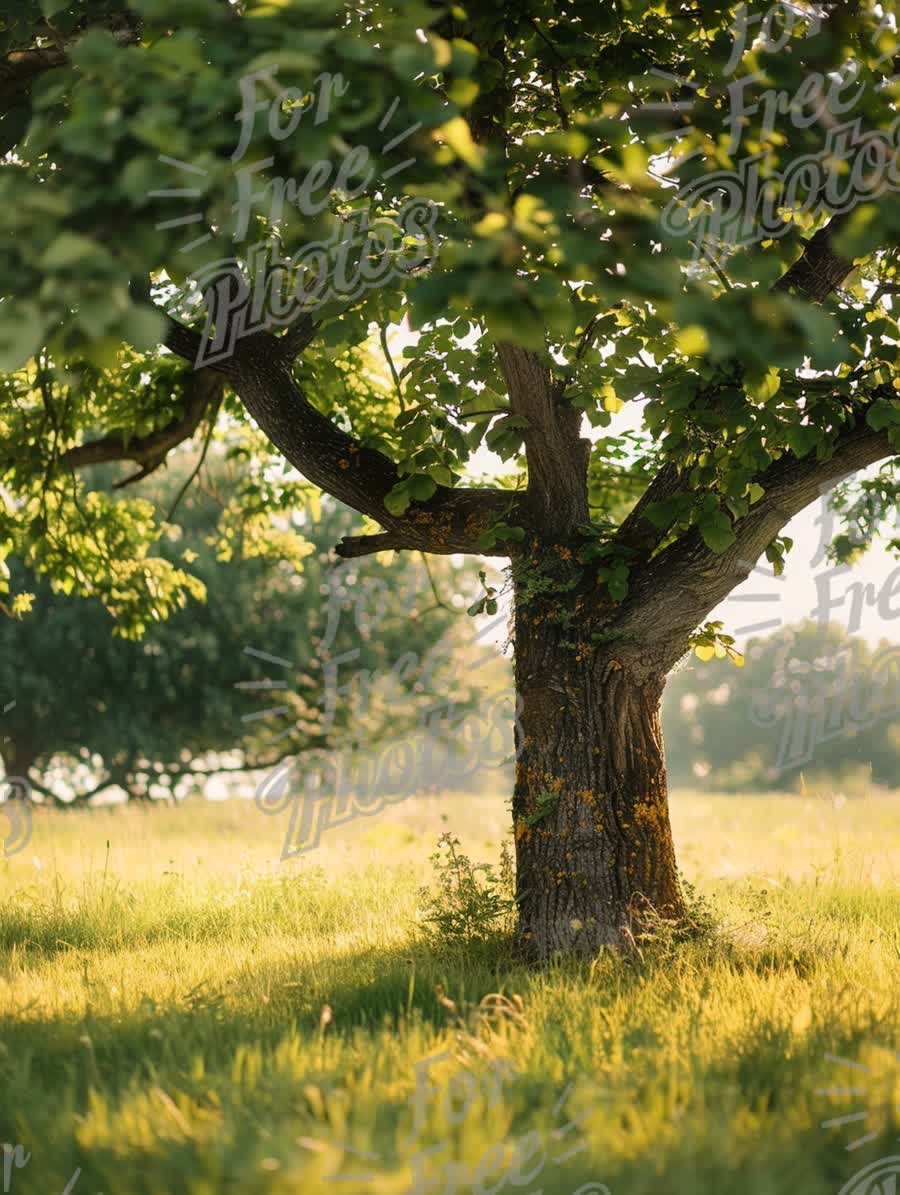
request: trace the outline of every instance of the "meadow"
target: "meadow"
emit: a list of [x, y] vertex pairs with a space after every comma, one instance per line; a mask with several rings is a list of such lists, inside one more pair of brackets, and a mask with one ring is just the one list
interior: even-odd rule
[[503, 797], [432, 796], [389, 808], [377, 817], [328, 833], [308, 855], [279, 862], [284, 820], [265, 816], [249, 801], [38, 813], [28, 848], [0, 864], [0, 1141], [5, 1143], [0, 1189], [6, 1195], [276, 1195], [542, 1192], [546, 1195], [739, 1192], [743, 1195], [878, 1195], [895, 1189], [900, 1140], [900, 795], [711, 796], [681, 792], [673, 796], [674, 833], [697, 916], [688, 931], [659, 933], [641, 943], [641, 954], [533, 970], [518, 961], [502, 931], [464, 948], [423, 939], [420, 889], [433, 881], [431, 856], [440, 833], [452, 830], [471, 859], [496, 863], [508, 823]]

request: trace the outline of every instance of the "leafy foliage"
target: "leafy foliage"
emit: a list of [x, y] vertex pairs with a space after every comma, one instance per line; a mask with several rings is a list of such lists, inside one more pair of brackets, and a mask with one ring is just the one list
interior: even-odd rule
[[[329, 503], [303, 525], [307, 550], [300, 562], [255, 551], [257, 529], [244, 518], [224, 542], [217, 494], [235, 492], [235, 464], [222, 461], [221, 454], [204, 469], [204, 487], [183, 497], [180, 527], [170, 527], [162, 548], [167, 564], [188, 559], [207, 596], [148, 629], [140, 643], [111, 637], [112, 619], [97, 599], [65, 597], [14, 562], [10, 585], [33, 598], [31, 617], [0, 619], [0, 659], [14, 707], [4, 718], [7, 770], [29, 774], [36, 789], [47, 797], [84, 798], [115, 784], [136, 797], [182, 794], [209, 772], [270, 765], [288, 753], [331, 746], [351, 734], [375, 740], [416, 725], [423, 704], [437, 702], [449, 684], [454, 652], [466, 656], [464, 615], [434, 600], [432, 582], [450, 597], [454, 586], [466, 584], [448, 561], [430, 578], [415, 557], [391, 571], [391, 585], [383, 580], [389, 566], [375, 559], [337, 573], [327, 554], [336, 536], [353, 524], [353, 513]], [[322, 662], [342, 655], [347, 663], [338, 683], [358, 675], [367, 680], [366, 701], [330, 701]], [[170, 506], [193, 466], [185, 459], [172, 477], [152, 487], [161, 506]], [[420, 663], [409, 678], [395, 676], [394, 662], [411, 651]], [[247, 647], [289, 663], [283, 668], [247, 655]], [[244, 535], [251, 543], [240, 569], [223, 564], [222, 555], [245, 557]], [[461, 708], [466, 708], [468, 693], [456, 685]], [[64, 787], [57, 781], [66, 764]]]
[[[698, 256], [695, 221], [710, 210], [702, 185], [716, 171], [737, 171], [747, 155], [763, 155], [771, 187], [785, 199], [792, 170], [828, 150], [835, 120], [774, 103], [782, 93], [811, 108], [806, 80], [814, 72], [841, 117], [881, 136], [894, 126], [893, 34], [874, 9], [836, 10], [825, 23], [799, 19], [778, 52], [751, 38], [739, 45], [738, 5], [721, 0], [554, 4], [543, 0], [479, 11], [420, 4], [223, 3], [218, 0], [85, 0], [77, 5], [45, 0], [0, 10], [1, 50], [12, 59], [0, 93], [5, 160], [0, 168], [0, 196], [11, 236], [0, 272], [0, 363], [4, 368], [3, 435], [18, 451], [2, 472], [8, 495], [1, 543], [64, 590], [100, 597], [130, 635], [171, 614], [200, 589], [189, 573], [152, 554], [161, 527], [140, 500], [89, 497], [65, 469], [65, 453], [97, 432], [140, 438], [171, 426], [186, 406], [189, 375], [157, 348], [166, 324], [149, 300], [171, 298], [173, 286], [229, 260], [250, 261], [254, 244], [275, 243], [286, 253], [335, 238], [363, 211], [402, 238], [396, 215], [408, 199], [427, 198], [436, 217], [436, 256], [347, 302], [321, 308], [322, 334], [297, 367], [317, 407], [394, 460], [400, 478], [384, 501], [387, 512], [400, 517], [473, 471], [473, 455], [490, 448], [498, 485], [523, 468], [529, 422], [511, 408], [493, 347], [505, 339], [530, 348], [551, 368], [564, 396], [598, 430], [625, 423], [593, 444], [589, 484], [597, 515], [617, 522], [660, 464], [677, 464], [685, 486], [653, 512], [668, 541], [694, 527], [712, 552], [724, 552], [764, 491], [759, 475], [785, 457], [826, 459], [859, 418], [900, 444], [900, 403], [891, 383], [900, 341], [894, 308], [897, 199], [891, 187], [842, 222], [838, 249], [860, 259], [858, 273], [826, 308], [772, 287], [822, 222], [822, 197], [811, 183], [780, 210], [781, 226], [764, 238], [759, 209], [742, 210], [743, 242], [730, 225]], [[383, 385], [360, 384], [358, 354], [373, 332], [407, 319], [418, 334]], [[303, 180], [323, 170], [316, 211], [271, 210], [273, 179]], [[258, 104], [242, 158], [235, 159], [242, 79], [274, 66], [278, 80], [254, 84]], [[233, 213], [241, 166], [264, 158], [257, 203], [244, 227]], [[172, 192], [192, 184], [191, 216], [208, 235], [187, 238]], [[628, 568], [617, 563], [604, 579], [615, 602], [629, 593]], [[674, 202], [661, 169], [681, 186], [683, 221], [663, 218]], [[243, 406], [226, 395], [217, 420], [246, 424]], [[335, 186], [350, 146], [359, 150], [351, 185]], [[283, 87], [304, 98], [300, 116], [276, 97]], [[645, 402], [642, 429], [631, 413]], [[267, 452], [251, 435], [252, 456]]]

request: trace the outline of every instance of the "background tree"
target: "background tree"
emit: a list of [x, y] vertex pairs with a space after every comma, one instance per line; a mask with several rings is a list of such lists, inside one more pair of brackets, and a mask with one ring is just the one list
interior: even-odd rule
[[[833, 481], [898, 455], [900, 408], [892, 383], [900, 338], [892, 310], [898, 218], [893, 134], [896, 36], [873, 6], [781, 11], [788, 33], [763, 23], [770, 6], [708, 0], [522, 1], [467, 9], [433, 4], [147, 0], [5, 5], [4, 123], [13, 152], [0, 173], [0, 198], [12, 238], [0, 269], [6, 507], [2, 541], [57, 584], [99, 597], [131, 633], [177, 607], [193, 583], [190, 572], [151, 552], [158, 527], [139, 501], [86, 490], [74, 471], [97, 460], [132, 460], [142, 477], [214, 416], [259, 428], [246, 469], [261, 476], [279, 452], [308, 480], [381, 527], [340, 541], [345, 558], [389, 550], [492, 554], [511, 563], [517, 683], [521, 706], [514, 799], [521, 936], [537, 956], [631, 942], [646, 907], [678, 917], [683, 907], [670, 831], [659, 704], [667, 673], [694, 642], [709, 647], [719, 633], [704, 620], [762, 556], [781, 562], [784, 525]], [[406, 318], [417, 333], [401, 367], [391, 359], [389, 393], [353, 372], [360, 348]], [[762, 175], [726, 177], [727, 208], [712, 173], [763, 160]], [[211, 343], [230, 351], [203, 369], [189, 368]], [[297, 270], [273, 269], [260, 246], [295, 259]], [[174, 285], [182, 285], [181, 319], [163, 314]], [[882, 496], [896, 500], [894, 464], [880, 473]], [[503, 461], [488, 479], [484, 445]], [[641, 491], [621, 519], [622, 495]]]
[[823, 630], [814, 622], [807, 622], [748, 643], [746, 667], [735, 671], [726, 661], [701, 663], [695, 659], [669, 679], [663, 704], [669, 777], [677, 784], [710, 791], [789, 790], [827, 776], [833, 784], [857, 787], [859, 783], [893, 785], [900, 769], [900, 649], [884, 641], [876, 647], [834, 625]]
[[[167, 512], [179, 497], [177, 527], [170, 524], [160, 552], [174, 566], [188, 560], [206, 595], [149, 627], [138, 642], [112, 635], [115, 623], [98, 600], [55, 594], [49, 581], [12, 561], [9, 582], [16, 592], [31, 594], [29, 615], [0, 620], [0, 666], [16, 706], [4, 718], [6, 772], [27, 777], [36, 792], [51, 800], [81, 803], [115, 785], [137, 798], [186, 793], [210, 775], [274, 766], [286, 756], [333, 746], [358, 730], [359, 711], [351, 701], [330, 702], [323, 662], [347, 654], [341, 682], [357, 673], [386, 681], [403, 655], [412, 651], [421, 664], [391, 684], [388, 711], [370, 699], [364, 727], [371, 742], [399, 735], [420, 723], [422, 708], [439, 702], [461, 662], [474, 655], [464, 618], [449, 604], [458, 589], [472, 588], [448, 560], [437, 561], [432, 574], [413, 555], [392, 568], [375, 558], [336, 572], [329, 548], [353, 523], [353, 513], [326, 500], [314, 520], [308, 507], [297, 512], [306, 544], [302, 558], [243, 557], [259, 546], [243, 526], [224, 539], [222, 501], [239, 487], [235, 462], [226, 463], [220, 450], [204, 463], [199, 485], [184, 489], [198, 462], [182, 452], [169, 474], [148, 485], [148, 496]], [[459, 711], [472, 708], [471, 687], [455, 685]], [[264, 661], [263, 654], [290, 663], [288, 668]]]

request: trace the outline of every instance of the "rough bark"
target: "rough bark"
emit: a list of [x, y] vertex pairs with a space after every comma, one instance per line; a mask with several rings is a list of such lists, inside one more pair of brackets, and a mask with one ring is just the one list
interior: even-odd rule
[[831, 244], [852, 213], [848, 212], [832, 217], [828, 224], [818, 231], [806, 245], [801, 256], [778, 281], [773, 288], [777, 291], [790, 292], [795, 290], [805, 298], [817, 303], [823, 303], [832, 292], [841, 285], [853, 269], [853, 260], [836, 253]]
[[664, 753], [659, 707], [666, 674], [634, 645], [618, 640], [605, 641], [591, 613], [590, 593], [566, 587], [565, 565], [553, 570], [560, 585], [548, 590], [548, 557], [535, 555], [514, 565], [516, 678], [519, 712], [517, 728], [517, 769], [513, 806], [516, 840], [518, 901], [522, 942], [529, 954], [542, 962], [557, 953], [593, 955], [603, 946], [630, 948], [653, 917], [676, 918], [684, 913], [670, 828]]
[[527, 503], [533, 523], [540, 528], [544, 536], [566, 536], [577, 524], [589, 522], [587, 483], [590, 442], [580, 437], [582, 413], [564, 399], [562, 390], [554, 381], [551, 371], [534, 352], [508, 343], [499, 343], [497, 350], [513, 414], [527, 419], [524, 440], [528, 463]]

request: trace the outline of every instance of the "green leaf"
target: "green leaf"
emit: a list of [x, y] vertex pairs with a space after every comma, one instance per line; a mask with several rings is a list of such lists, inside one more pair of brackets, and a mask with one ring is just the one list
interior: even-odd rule
[[438, 133], [460, 159], [473, 169], [480, 170], [484, 163], [485, 154], [483, 149], [475, 143], [468, 124], [462, 116], [457, 116], [452, 119], [442, 126]]
[[77, 233], [63, 231], [52, 243], [43, 255], [40, 261], [41, 266], [47, 270], [69, 269], [87, 259], [107, 255], [104, 249], [97, 243]]
[[607, 583], [607, 587], [610, 595], [615, 601], [620, 602], [624, 600], [628, 593], [628, 580], [617, 574], [610, 577]]
[[791, 451], [799, 458], [804, 457], [818, 444], [821, 438], [821, 432], [816, 428], [800, 424], [793, 424], [787, 429], [786, 436]]
[[684, 494], [678, 494], [651, 504], [645, 510], [645, 517], [655, 526], [660, 529], [666, 529], [674, 522], [684, 518], [689, 512], [693, 503], [691, 496]]
[[867, 412], [866, 418], [868, 425], [877, 431], [900, 424], [900, 400], [878, 400], [871, 406]]
[[779, 369], [771, 368], [758, 380], [747, 379], [744, 384], [744, 389], [748, 396], [760, 403], [765, 403], [771, 400], [779, 391], [781, 384], [781, 375]]
[[712, 551], [718, 554], [724, 551], [736, 541], [736, 536], [731, 523], [726, 514], [718, 509], [713, 511], [703, 514], [698, 522], [698, 528], [705, 543]]
[[395, 73], [403, 79], [413, 80], [420, 75], [433, 73], [435, 69], [434, 55], [430, 46], [426, 43], [399, 47], [393, 50], [390, 56], [391, 65]]
[[695, 324], [681, 329], [676, 335], [676, 343], [681, 351], [688, 356], [697, 356], [705, 354], [709, 348], [709, 338], [704, 328]]
[[517, 542], [522, 542], [525, 537], [525, 532], [524, 528], [516, 526], [510, 526], [503, 523], [498, 523], [492, 529], [495, 539], [505, 540], [511, 540]]
[[433, 478], [424, 474], [416, 474], [410, 478], [407, 482], [411, 496], [416, 500], [422, 502], [426, 501], [432, 497], [436, 491], [438, 485]]
[[437, 484], [448, 487], [452, 487], [454, 483], [454, 479], [453, 474], [447, 466], [442, 464], [437, 464], [429, 467], [428, 474]]
[[407, 481], [403, 481], [396, 484], [384, 499], [384, 505], [389, 513], [398, 516], [404, 514], [408, 508], [412, 499]]

